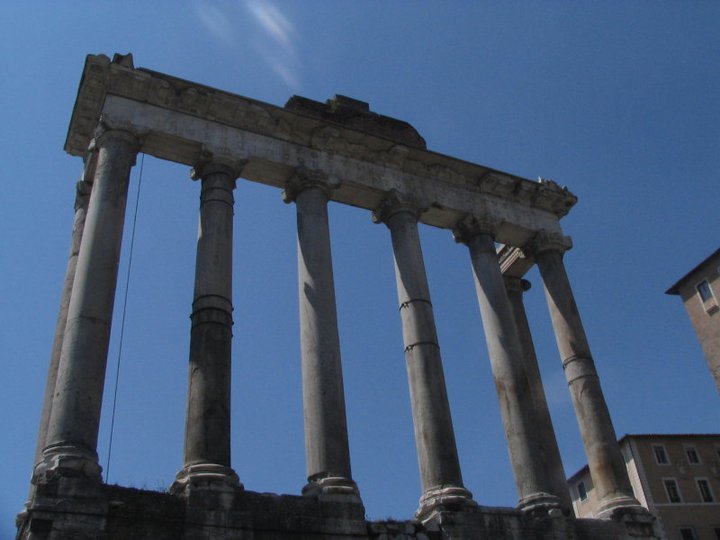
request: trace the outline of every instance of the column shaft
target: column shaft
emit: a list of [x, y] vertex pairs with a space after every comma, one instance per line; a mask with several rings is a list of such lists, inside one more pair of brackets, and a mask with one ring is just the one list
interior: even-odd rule
[[618, 508], [636, 507], [640, 505], [635, 499], [607, 406], [579, 314], [562, 259], [562, 251], [555, 249], [539, 248], [534, 255], [545, 287], [546, 296], [558, 346], [585, 448], [590, 472], [600, 505], [600, 514], [609, 513]]
[[568, 512], [572, 512], [572, 504], [560, 453], [546, 398], [530, 329], [523, 301], [523, 292], [530, 288], [530, 283], [520, 278], [505, 278], [506, 288], [518, 334], [522, 351], [522, 360], [528, 379], [539, 440], [548, 478], [548, 488], [553, 495], [557, 496], [563, 508]]
[[[85, 223], [92, 184], [90, 178], [76, 183], [76, 194], [74, 206], [75, 211], [72, 231], [70, 248], [63, 287], [61, 295], [60, 307], [56, 323], [56, 327], [52, 346], [38, 436], [34, 463], [38, 464], [42, 459], [42, 452], [47, 443], [47, 436], [61, 353], [72, 289], [76, 271], [77, 261]], [[93, 160], [88, 159], [88, 163]]]
[[131, 133], [116, 130], [103, 133], [97, 140], [98, 158], [68, 312], [55, 391], [44, 454], [45, 466], [50, 469], [80, 469], [84, 475], [99, 480], [100, 474], [96, 451], [103, 390], [126, 204], [130, 170], [135, 161], [138, 143]]
[[210, 163], [195, 169], [196, 177], [201, 178], [201, 190], [194, 293], [191, 320], [189, 375], [185, 436], [184, 467], [179, 473], [173, 490], [178, 491], [189, 485], [215, 486], [223, 484], [233, 486], [239, 485], [237, 476], [231, 468], [230, 427], [232, 311], [232, 255], [234, 190], [236, 175], [229, 167]]
[[464, 488], [462, 479], [432, 307], [417, 226], [417, 217], [414, 211], [402, 208], [394, 211], [391, 206], [387, 216], [375, 219], [384, 221], [391, 232], [398, 296], [402, 325], [415, 435], [423, 493], [417, 517], [424, 519], [439, 505], [466, 505], [471, 503], [472, 495]]
[[490, 360], [519, 498], [519, 506], [526, 510], [547, 509], [559, 506], [559, 501], [547, 474], [547, 465], [540, 441], [539, 428], [523, 359], [523, 353], [498, 261], [493, 236], [485, 231], [471, 231], [465, 234], [465, 240], [469, 248], [477, 293]]
[[303, 392], [307, 472], [309, 484], [302, 492], [310, 495], [326, 493], [343, 494], [357, 497], [357, 489], [352, 481], [338, 327], [327, 208], [328, 196], [321, 187], [308, 187], [299, 191], [295, 198], [297, 213], [298, 273]]

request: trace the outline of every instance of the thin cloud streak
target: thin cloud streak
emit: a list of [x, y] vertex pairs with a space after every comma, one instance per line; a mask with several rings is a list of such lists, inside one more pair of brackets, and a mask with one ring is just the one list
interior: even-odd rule
[[218, 7], [207, 2], [202, 2], [195, 5], [195, 11], [197, 16], [201, 23], [213, 36], [227, 44], [232, 44], [234, 40], [233, 31], [233, 27], [227, 15]]
[[300, 63], [295, 43], [297, 34], [292, 23], [276, 6], [269, 1], [255, 0], [244, 0], [245, 6], [254, 18], [264, 35], [264, 40], [255, 43], [255, 48], [273, 72], [277, 74], [290, 88], [297, 90], [300, 85], [298, 72], [300, 67]]
[[251, 44], [257, 55], [274, 74], [287, 86], [295, 92], [301, 87], [299, 74], [301, 65], [296, 45], [297, 34], [294, 26], [284, 13], [268, 0], [240, 0], [239, 4], [217, 3], [202, 1], [195, 4], [195, 12], [199, 22], [213, 37], [228, 47], [238, 48], [247, 37], [246, 32], [239, 33], [237, 29], [243, 27], [240, 20], [241, 12], [234, 8], [230, 13], [229, 8], [244, 7], [251, 16], [251, 20], [256, 28]]
[[248, 0], [245, 4], [260, 25], [288, 54], [296, 55], [293, 39], [295, 34], [294, 27], [286, 17], [271, 3], [254, 0]]

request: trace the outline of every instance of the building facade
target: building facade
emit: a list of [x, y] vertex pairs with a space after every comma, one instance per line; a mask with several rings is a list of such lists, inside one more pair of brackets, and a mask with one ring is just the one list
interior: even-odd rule
[[[697, 435], [626, 435], [619, 441], [635, 496], [640, 502], [656, 516], [662, 537], [671, 540], [720, 540], [720, 434]], [[594, 487], [587, 466], [568, 479], [575, 515], [581, 518], [594, 518], [597, 507], [597, 500]]]
[[701, 345], [717, 388], [720, 392], [720, 307], [718, 303], [718, 297], [720, 293], [720, 249], [718, 249], [684, 276], [665, 292], [666, 294], [677, 295], [681, 297]]

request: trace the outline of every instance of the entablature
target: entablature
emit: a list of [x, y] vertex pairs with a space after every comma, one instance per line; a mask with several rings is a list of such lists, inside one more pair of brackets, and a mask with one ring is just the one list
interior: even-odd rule
[[[71, 121], [65, 148], [72, 155], [84, 156], [98, 126], [132, 131], [140, 137], [143, 153], [192, 166], [212, 154], [246, 162], [241, 175], [245, 179], [283, 188], [298, 168], [320, 172], [333, 184], [332, 200], [371, 210], [375, 209], [390, 190], [407, 193], [424, 202], [427, 209], [419, 220], [426, 224], [451, 229], [468, 214], [498, 222], [498, 242], [522, 247], [539, 231], [561, 234], [559, 221], [578, 200], [568, 190], [549, 180], [534, 181], [426, 150], [423, 139], [409, 124], [359, 108], [360, 121], [342, 123], [342, 116], [321, 112], [323, 104], [295, 96], [283, 108], [134, 66], [130, 55], [118, 56], [112, 61], [105, 55], [88, 55]], [[347, 103], [355, 107], [367, 104], [341, 96], [327, 103], [328, 108]], [[404, 134], [396, 140], [382, 135], [395, 132]], [[321, 111], [297, 106], [299, 100]], [[378, 130], [373, 130], [373, 121], [378, 121]]]

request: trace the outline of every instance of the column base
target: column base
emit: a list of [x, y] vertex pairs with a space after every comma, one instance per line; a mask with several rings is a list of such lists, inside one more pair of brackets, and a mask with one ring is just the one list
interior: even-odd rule
[[45, 483], [57, 477], [81, 477], [101, 485], [102, 481], [102, 468], [98, 462], [97, 453], [72, 445], [60, 445], [44, 448], [42, 459], [33, 469], [32, 484]]
[[421, 497], [419, 503], [419, 508], [414, 516], [423, 523], [433, 518], [437, 513], [445, 511], [459, 511], [476, 507], [476, 503], [472, 499], [472, 494], [468, 490], [461, 486], [436, 486], [425, 491]]
[[563, 514], [562, 506], [558, 497], [554, 495], [544, 492], [536, 492], [520, 500], [517, 506], [518, 510], [526, 513], [535, 514], [545, 514], [552, 517], [559, 516]]
[[238, 476], [232, 468], [212, 463], [200, 463], [198, 464], [188, 465], [178, 472], [175, 480], [171, 486], [169, 491], [174, 494], [181, 495], [186, 494], [190, 491], [197, 490], [227, 492], [239, 491], [244, 489], [243, 485], [239, 482]]
[[649, 514], [649, 511], [638, 502], [634, 497], [623, 494], [618, 494], [605, 497], [601, 500], [596, 513], [596, 517], [603, 519], [617, 519], [626, 514]]
[[321, 500], [331, 500], [336, 501], [362, 503], [357, 486], [353, 480], [349, 478], [337, 476], [328, 476], [319, 478], [310, 478], [308, 483], [302, 488], [302, 496], [315, 497]]
[[646, 508], [641, 506], [631, 507], [617, 507], [609, 517], [614, 521], [622, 524], [630, 537], [643, 538], [661, 538], [662, 535], [658, 525], [657, 520]]

